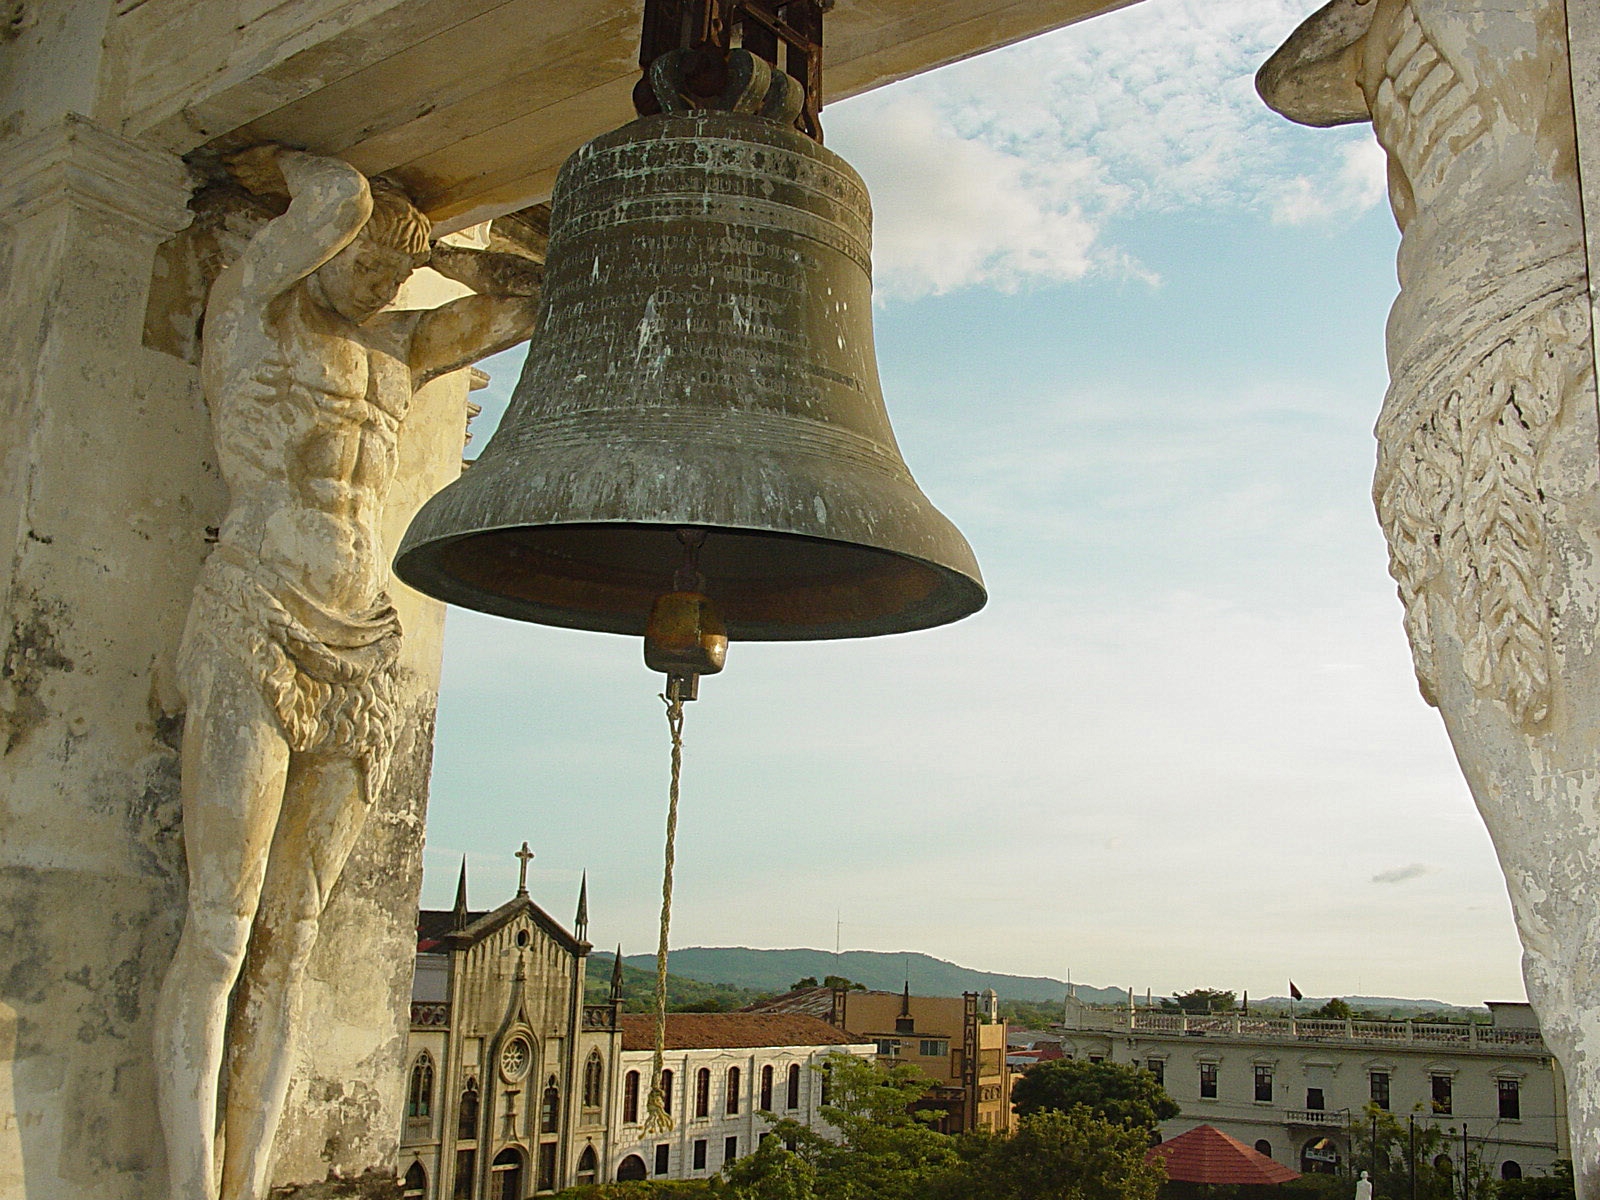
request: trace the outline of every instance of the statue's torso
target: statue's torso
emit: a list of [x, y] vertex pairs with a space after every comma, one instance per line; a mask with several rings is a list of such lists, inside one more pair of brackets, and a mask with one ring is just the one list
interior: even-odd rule
[[1562, 12], [1558, 0], [1517, 0], [1494, 6], [1451, 0], [1372, 0], [1378, 8], [1364, 43], [1361, 80], [1378, 139], [1390, 155], [1390, 196], [1404, 235], [1397, 263], [1402, 292], [1390, 318], [1390, 364], [1398, 373], [1412, 359], [1436, 358], [1450, 338], [1520, 309], [1582, 270], [1582, 228]]
[[220, 539], [283, 576], [311, 598], [333, 610], [362, 611], [381, 594], [388, 577], [378, 533], [383, 504], [396, 467], [398, 431], [411, 401], [410, 369], [386, 336], [392, 325], [381, 316], [358, 327], [314, 302], [309, 281], [302, 281], [261, 311], [237, 311], [218, 338], [207, 335], [205, 374], [220, 468], [230, 491], [230, 507]]

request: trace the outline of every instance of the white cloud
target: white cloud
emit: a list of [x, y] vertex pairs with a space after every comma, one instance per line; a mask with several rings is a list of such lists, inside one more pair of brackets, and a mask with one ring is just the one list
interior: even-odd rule
[[1347, 143], [1341, 150], [1341, 165], [1336, 173], [1317, 176], [1301, 175], [1279, 183], [1270, 197], [1272, 218], [1279, 223], [1298, 224], [1331, 219], [1352, 211], [1363, 211], [1380, 202], [1385, 195], [1387, 179], [1387, 155], [1374, 139]]
[[1257, 212], [1290, 223], [1336, 220], [1365, 211], [1382, 199], [1382, 156], [1365, 127], [1342, 131], [1300, 130], [1270, 112], [1254, 92], [1253, 73], [1305, 14], [1303, 0], [1146, 0], [1129, 8], [828, 108], [830, 143], [862, 170], [874, 192], [881, 233], [876, 255], [880, 289], [895, 296], [938, 294], [973, 285], [1012, 291], [1027, 283], [1072, 281], [1093, 273], [1156, 280], [1115, 243], [1115, 220], [1143, 213], [1194, 211]]
[[1412, 880], [1431, 873], [1433, 869], [1421, 863], [1413, 863], [1405, 866], [1393, 868], [1376, 873], [1371, 877], [1371, 882], [1377, 884], [1396, 884]]
[[887, 269], [884, 291], [940, 294], [961, 286], [986, 285], [1010, 292], [1026, 278], [1079, 279], [1092, 268], [1097, 229], [1076, 203], [1082, 184], [1079, 165], [1071, 161], [1033, 163], [979, 139], [960, 137], [927, 105], [908, 95], [889, 98], [873, 110], [871, 124], [855, 133], [860, 159], [872, 163], [874, 207], [877, 213], [875, 259]]

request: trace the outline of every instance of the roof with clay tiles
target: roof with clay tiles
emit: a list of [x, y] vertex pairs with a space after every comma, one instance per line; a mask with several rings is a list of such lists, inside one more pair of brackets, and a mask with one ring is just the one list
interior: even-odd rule
[[[829, 1046], [854, 1044], [855, 1039], [821, 1020], [799, 1014], [734, 1012], [730, 1013], [668, 1013], [665, 1044], [667, 1049], [708, 1049], [787, 1046]], [[653, 1048], [655, 1019], [652, 1014], [622, 1014], [623, 1050], [648, 1050]]]

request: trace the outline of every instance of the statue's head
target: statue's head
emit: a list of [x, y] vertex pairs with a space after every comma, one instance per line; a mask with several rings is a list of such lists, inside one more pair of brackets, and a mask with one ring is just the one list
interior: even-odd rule
[[329, 306], [353, 323], [364, 323], [391, 302], [412, 271], [429, 260], [431, 224], [397, 185], [381, 177], [370, 180], [372, 211], [368, 220], [354, 239], [314, 273]]

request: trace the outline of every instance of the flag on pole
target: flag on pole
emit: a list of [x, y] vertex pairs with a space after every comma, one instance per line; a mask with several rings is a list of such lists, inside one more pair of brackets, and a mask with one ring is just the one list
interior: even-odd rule
[[1289, 984], [1289, 993], [1292, 1000], [1298, 1001], [1303, 999], [1303, 995], [1294, 982], [1290, 979]]

